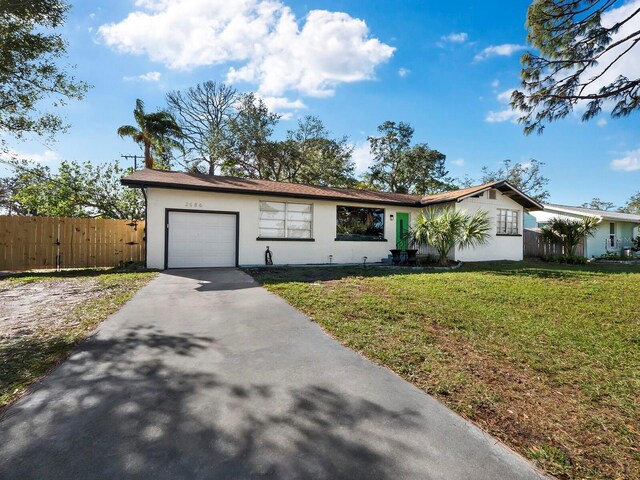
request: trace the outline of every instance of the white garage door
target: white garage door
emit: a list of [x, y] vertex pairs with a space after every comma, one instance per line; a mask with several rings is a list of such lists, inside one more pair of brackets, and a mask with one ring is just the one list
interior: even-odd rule
[[236, 263], [236, 216], [232, 214], [224, 214], [181, 212], [169, 212], [168, 223], [169, 227], [168, 238], [168, 268], [215, 267], [234, 267]]

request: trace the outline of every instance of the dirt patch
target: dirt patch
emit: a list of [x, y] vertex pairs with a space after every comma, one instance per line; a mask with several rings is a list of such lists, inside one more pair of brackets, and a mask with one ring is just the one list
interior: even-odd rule
[[80, 271], [55, 274], [29, 274], [0, 281], [0, 418], [8, 405], [25, 393], [30, 385], [65, 358], [74, 346], [91, 334], [98, 324], [120, 308], [137, 290], [148, 283], [156, 274], [148, 272], [112, 272]]
[[68, 279], [52, 281], [42, 281], [27, 283], [20, 283], [0, 282], [0, 342], [10, 341], [14, 337], [28, 336], [42, 330], [57, 330], [63, 326], [70, 326], [66, 320], [77, 305], [89, 300], [98, 297], [101, 290], [99, 278], [84, 278], [82, 279]]

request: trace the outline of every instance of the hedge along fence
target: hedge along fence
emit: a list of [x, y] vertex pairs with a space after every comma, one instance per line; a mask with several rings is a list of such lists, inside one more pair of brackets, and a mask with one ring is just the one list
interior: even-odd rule
[[[544, 238], [540, 229], [524, 229], [524, 236], [523, 240], [524, 250], [524, 257], [542, 257], [550, 255], [564, 255], [565, 253], [562, 244], [554, 243]], [[584, 239], [576, 246], [575, 255], [582, 257], [584, 256]]]
[[13, 270], [108, 267], [116, 266], [123, 262], [144, 260], [144, 222], [140, 221], [80, 218], [10, 216], [0, 216], [0, 270]]

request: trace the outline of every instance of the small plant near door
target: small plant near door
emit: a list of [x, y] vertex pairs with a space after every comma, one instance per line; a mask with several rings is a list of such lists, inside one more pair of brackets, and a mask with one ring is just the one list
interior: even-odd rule
[[479, 211], [472, 215], [463, 210], [456, 210], [452, 208], [439, 209], [433, 208], [427, 208], [418, 215], [414, 225], [409, 231], [409, 243], [414, 247], [431, 246], [438, 252], [438, 263], [443, 266], [449, 265], [448, 254], [456, 246], [461, 249], [465, 249], [484, 244], [488, 241], [491, 224], [487, 211]]

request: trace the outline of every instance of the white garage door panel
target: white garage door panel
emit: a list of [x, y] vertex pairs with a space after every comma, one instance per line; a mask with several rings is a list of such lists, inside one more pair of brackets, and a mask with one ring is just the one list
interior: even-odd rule
[[182, 212], [169, 212], [168, 259], [168, 268], [215, 267], [234, 267], [236, 255], [236, 216], [231, 214], [217, 214]]

